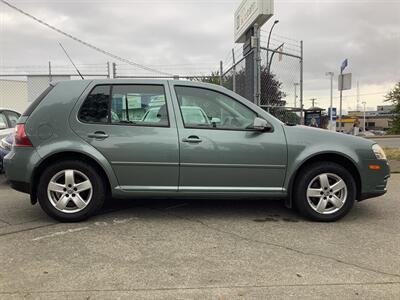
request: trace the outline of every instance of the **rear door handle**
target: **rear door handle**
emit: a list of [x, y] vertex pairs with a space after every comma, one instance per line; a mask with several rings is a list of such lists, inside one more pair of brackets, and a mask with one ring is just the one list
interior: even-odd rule
[[183, 137], [182, 142], [189, 143], [200, 143], [202, 142], [202, 138], [201, 140], [198, 136], [190, 136], [186, 138], [184, 138]]
[[89, 138], [100, 139], [105, 139], [109, 137], [109, 135], [108, 135], [104, 132], [98, 131], [96, 132], [88, 135]]

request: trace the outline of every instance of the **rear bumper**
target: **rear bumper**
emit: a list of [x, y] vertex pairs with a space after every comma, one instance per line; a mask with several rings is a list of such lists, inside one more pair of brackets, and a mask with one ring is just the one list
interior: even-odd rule
[[40, 158], [38, 154], [34, 148], [18, 148], [13, 150], [5, 156], [3, 161], [5, 174], [10, 183], [12, 188], [18, 191], [26, 193], [30, 193], [32, 174], [35, 167]]
[[9, 180], [10, 187], [17, 191], [28, 194], [30, 194], [31, 188], [29, 183], [17, 181]]

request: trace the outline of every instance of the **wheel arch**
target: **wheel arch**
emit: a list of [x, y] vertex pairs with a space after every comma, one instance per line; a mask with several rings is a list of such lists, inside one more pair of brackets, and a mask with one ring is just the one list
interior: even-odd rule
[[112, 187], [111, 183], [112, 181], [107, 173], [101, 163], [94, 158], [89, 155], [80, 152], [74, 151], [62, 151], [60, 152], [54, 153], [44, 158], [39, 164], [33, 171], [31, 179], [31, 204], [33, 205], [37, 203], [37, 188], [39, 181], [41, 175], [46, 168], [48, 166], [56, 162], [68, 160], [79, 160], [88, 163], [94, 167], [99, 172], [106, 182], [106, 187], [107, 195], [111, 195]]
[[345, 155], [340, 153], [330, 152], [325, 153], [320, 153], [313, 156], [309, 157], [299, 164], [297, 168], [293, 173], [290, 179], [288, 188], [289, 194], [285, 202], [285, 205], [290, 208], [292, 207], [293, 199], [293, 193], [294, 185], [299, 175], [303, 169], [312, 164], [316, 162], [331, 162], [336, 163], [342, 166], [350, 171], [354, 175], [354, 179], [356, 183], [356, 199], [359, 200], [361, 196], [361, 177], [360, 172], [355, 163], [352, 159]]

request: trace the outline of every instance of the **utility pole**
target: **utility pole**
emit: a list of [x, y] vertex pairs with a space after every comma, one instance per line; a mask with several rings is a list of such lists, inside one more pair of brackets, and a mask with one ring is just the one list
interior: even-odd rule
[[304, 67], [303, 69], [304, 61], [304, 45], [302, 40], [300, 43], [301, 54], [300, 67], [300, 110], [301, 108], [300, 114], [301, 124], [304, 124], [303, 109], [304, 108], [303, 101], [303, 77]]
[[364, 127], [363, 125], [364, 129], [364, 134], [366, 131], [366, 103], [365, 101], [363, 102], [362, 103], [364, 107], [364, 111], [363, 113], [364, 123], [363, 121], [364, 125], [363, 123]]
[[334, 72], [326, 72], [326, 76], [330, 76], [330, 126], [329, 126], [331, 131], [332, 130], [334, 129], [333, 126], [333, 82]]
[[348, 66], [348, 61], [349, 60], [345, 59], [342, 64], [340, 70], [340, 79], [341, 83], [340, 90], [340, 110], [339, 114], [340, 122], [340, 131], [342, 131], [343, 124], [342, 121], [342, 110], [343, 98], [344, 78], [343, 73], [344, 69]]
[[219, 73], [220, 79], [219, 77], [220, 81], [220, 84], [222, 87], [223, 83], [223, 61], [220, 61], [220, 75]]
[[356, 111], [359, 111], [360, 107], [360, 94], [359, 81], [357, 81], [357, 104]]
[[315, 106], [316, 101], [317, 99], [316, 98], [313, 98], [309, 100], [312, 102], [312, 108], [316, 107]]

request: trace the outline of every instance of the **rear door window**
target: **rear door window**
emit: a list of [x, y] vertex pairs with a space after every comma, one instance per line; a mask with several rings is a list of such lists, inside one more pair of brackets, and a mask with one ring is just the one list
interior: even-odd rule
[[112, 88], [111, 113], [111, 123], [116, 124], [123, 124], [143, 126], [155, 126], [164, 127], [169, 126], [168, 112], [164, 87], [163, 85], [114, 85]]

